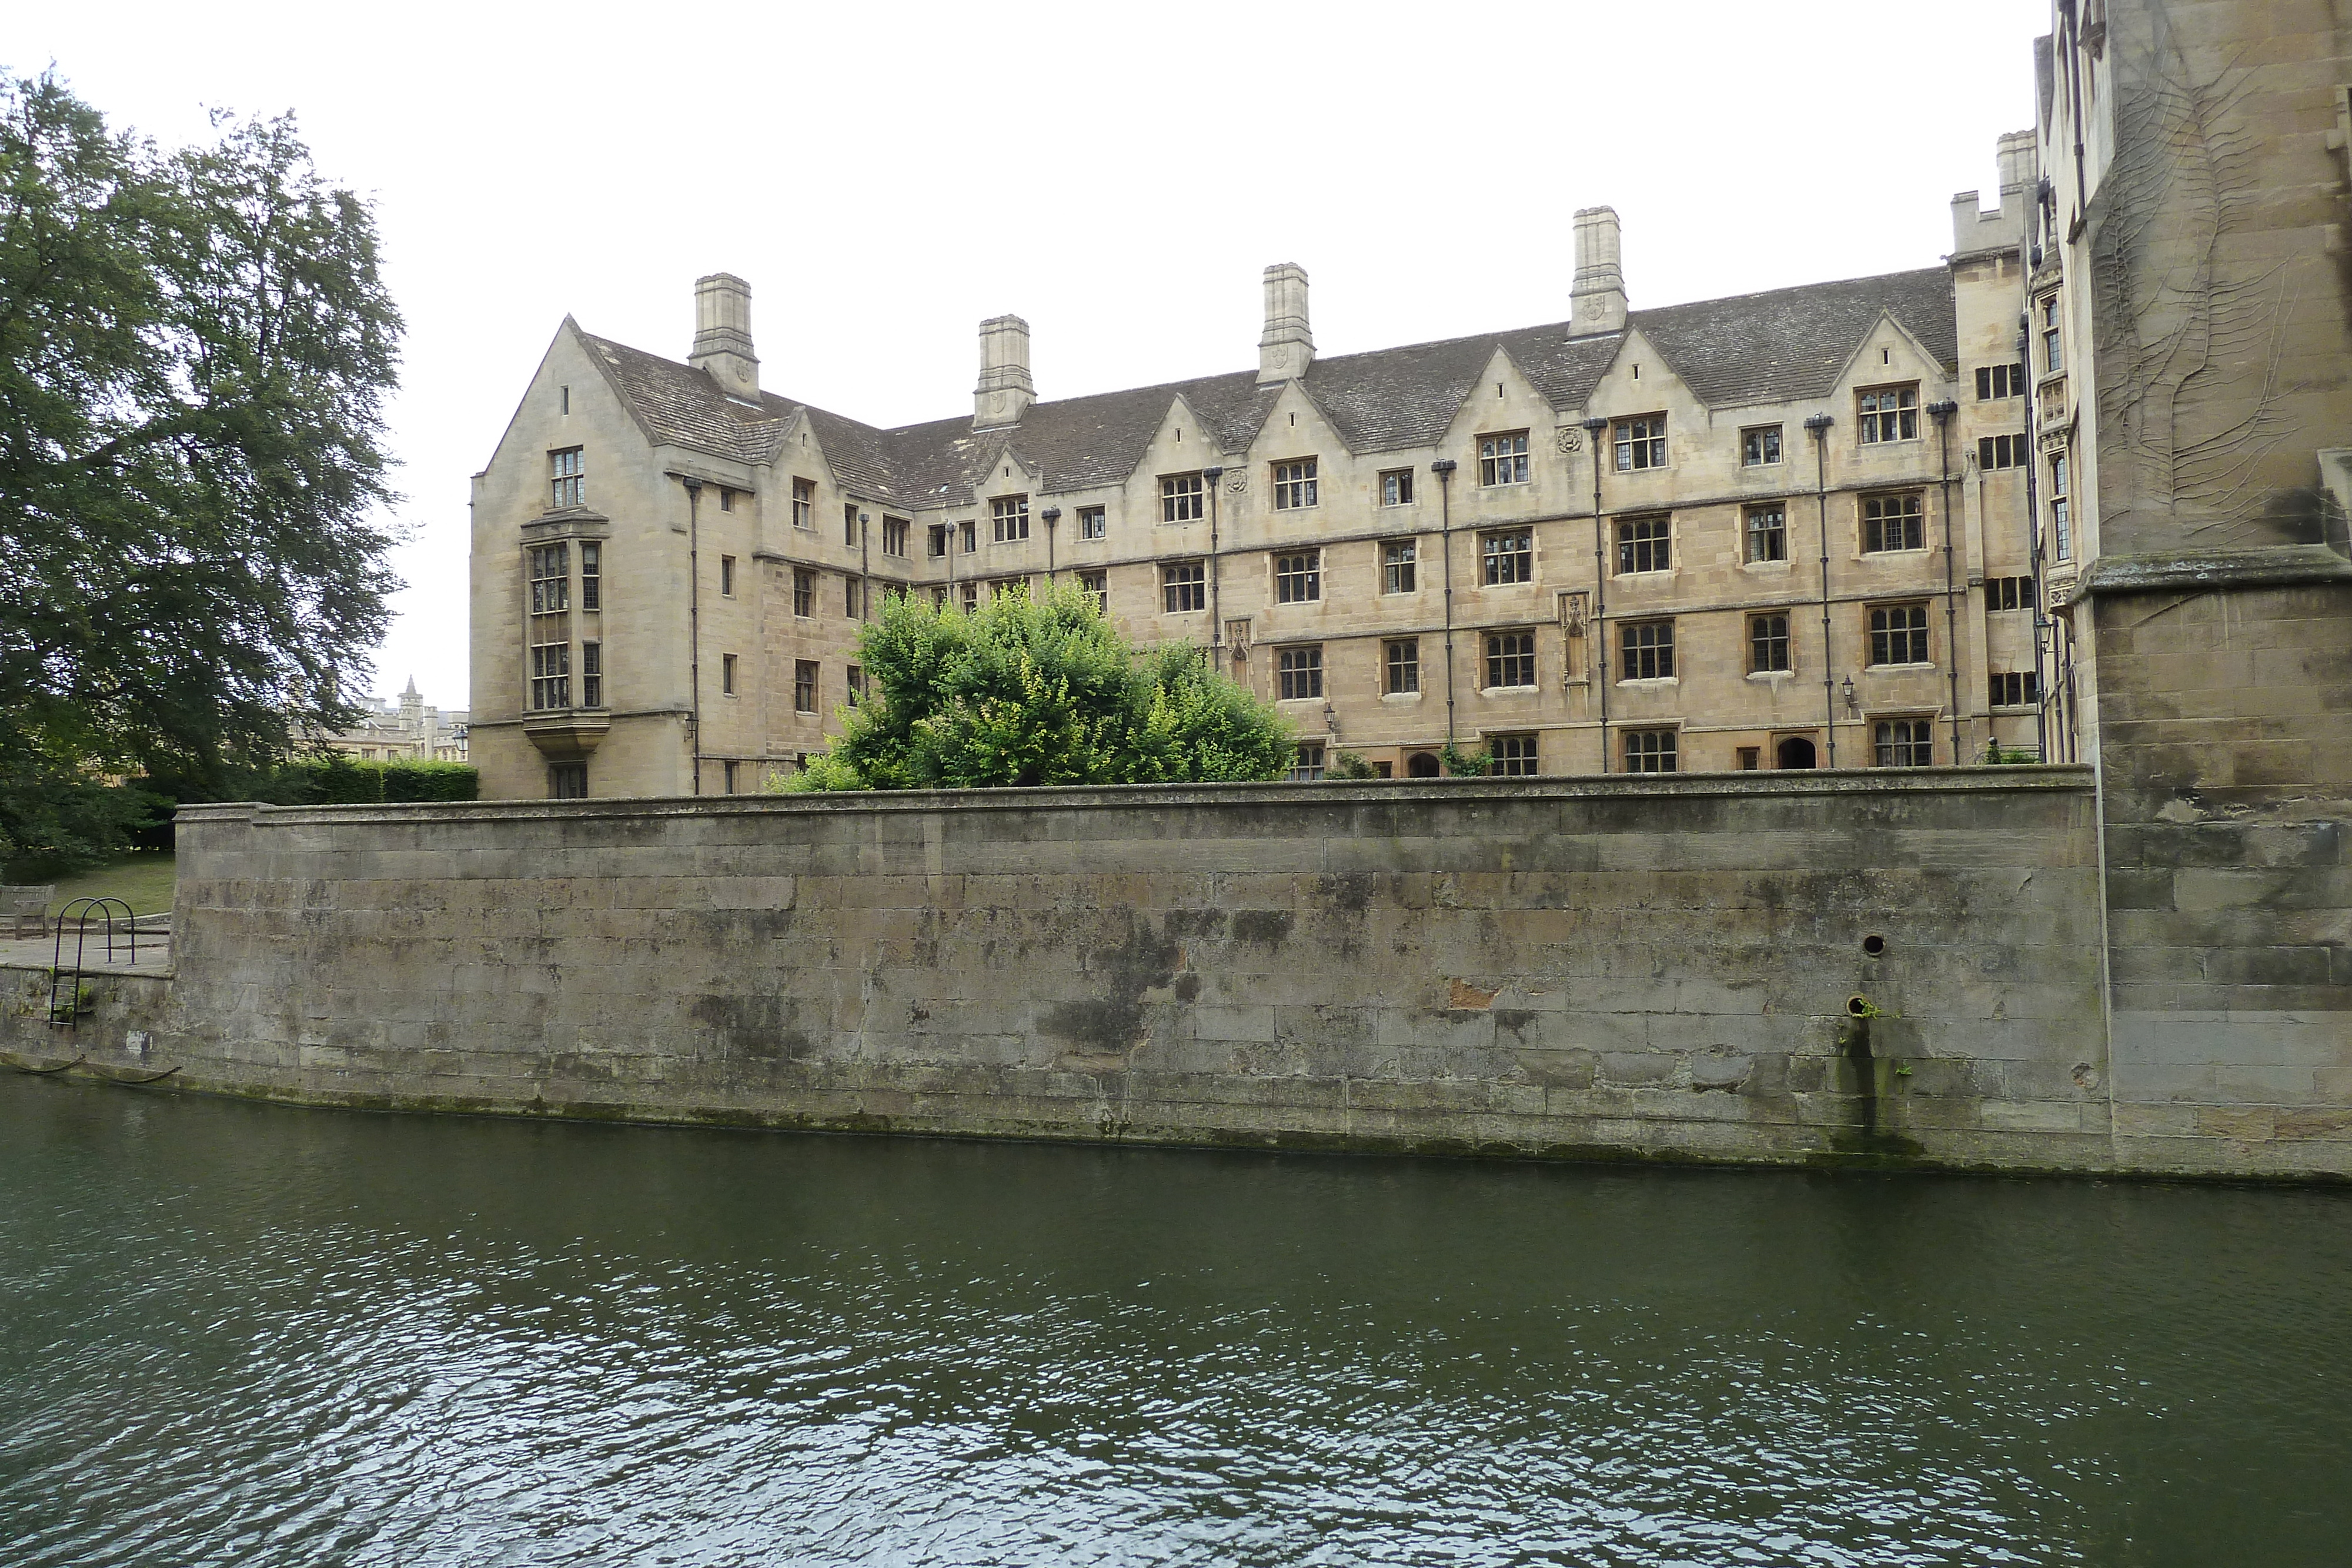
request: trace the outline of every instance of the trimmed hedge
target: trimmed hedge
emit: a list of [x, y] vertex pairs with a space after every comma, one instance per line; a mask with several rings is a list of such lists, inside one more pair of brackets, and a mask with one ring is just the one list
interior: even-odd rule
[[[256, 768], [232, 768], [207, 780], [183, 776], [151, 777], [107, 793], [120, 798], [121, 810], [134, 820], [128, 830], [131, 848], [168, 853], [175, 847], [173, 816], [183, 802], [234, 800], [290, 805], [426, 801], [471, 801], [479, 799], [478, 770], [465, 764], [409, 759], [383, 762], [356, 760], [341, 753]], [[49, 880], [47, 875], [18, 880]]]
[[470, 801], [478, 799], [478, 771], [468, 764], [422, 760], [361, 761], [338, 754], [320, 759], [307, 759], [283, 764], [273, 772], [267, 798], [283, 804], [327, 804], [417, 801]]

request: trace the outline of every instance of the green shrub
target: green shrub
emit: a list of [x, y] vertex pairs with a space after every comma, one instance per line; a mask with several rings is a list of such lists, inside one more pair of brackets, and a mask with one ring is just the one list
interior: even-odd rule
[[439, 800], [464, 801], [478, 799], [478, 770], [468, 765], [448, 762], [402, 759], [386, 762], [358, 760], [339, 753], [320, 758], [307, 758], [283, 763], [257, 778], [254, 793], [267, 804], [349, 804]]
[[1295, 764], [1296, 744], [1289, 727], [1269, 705], [1214, 670], [1197, 647], [1177, 646], [1139, 653], [1128, 645], [1087, 594], [1072, 584], [1038, 600], [1020, 591], [994, 594], [971, 612], [899, 594], [886, 599], [879, 617], [861, 630], [858, 647], [870, 688], [861, 706], [842, 712], [843, 733], [830, 751], [770, 788], [792, 791], [1250, 780], [1277, 779]]
[[468, 764], [421, 760], [389, 764], [383, 769], [383, 799], [388, 801], [470, 801], [478, 799], [479, 771]]
[[1450, 738], [1440, 750], [1439, 757], [1446, 775], [1450, 777], [1482, 777], [1490, 772], [1494, 765], [1494, 759], [1490, 752], [1465, 752]]

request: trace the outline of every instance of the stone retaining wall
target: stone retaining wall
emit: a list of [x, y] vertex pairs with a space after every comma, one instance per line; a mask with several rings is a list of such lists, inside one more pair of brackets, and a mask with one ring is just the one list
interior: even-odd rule
[[[186, 1085], [327, 1103], [950, 1134], [1417, 1151], [1769, 1161], [1850, 1158], [2071, 1170], [2112, 1166], [2093, 794], [2086, 771], [2053, 768], [1908, 774], [1787, 774], [322, 808], [189, 807], [181, 815], [176, 981], [149, 1047]], [[30, 1060], [41, 1030], [12, 1017], [0, 1045]]]

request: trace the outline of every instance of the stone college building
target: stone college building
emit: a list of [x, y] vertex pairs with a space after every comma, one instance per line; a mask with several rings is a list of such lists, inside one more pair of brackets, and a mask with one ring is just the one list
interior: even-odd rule
[[1269, 267], [1255, 369], [1102, 395], [1039, 402], [1021, 318], [984, 321], [971, 414], [885, 430], [762, 388], [746, 282], [722, 273], [696, 285], [697, 336], [684, 363], [562, 326], [473, 494], [471, 746], [488, 797], [748, 792], [825, 746], [839, 709], [860, 697], [856, 632], [889, 591], [964, 605], [1018, 585], [1076, 581], [1139, 643], [1190, 642], [1292, 717], [1301, 737], [1297, 777], [1318, 778], [1333, 749], [1356, 751], [1384, 776], [1433, 776], [1444, 742], [1491, 751], [1503, 775], [1954, 765], [2012, 748], [2064, 761], [2074, 754], [2063, 626], [2044, 617], [2050, 584], [2072, 571], [2063, 411], [2051, 405], [2029, 440], [2023, 237], [2037, 179], [2034, 132], [2002, 138], [1999, 206], [1956, 196], [1954, 252], [1940, 267], [1650, 310], [1629, 311], [1614, 211], [1580, 211], [1566, 321], [1342, 357], [1317, 357], [1302, 268]]

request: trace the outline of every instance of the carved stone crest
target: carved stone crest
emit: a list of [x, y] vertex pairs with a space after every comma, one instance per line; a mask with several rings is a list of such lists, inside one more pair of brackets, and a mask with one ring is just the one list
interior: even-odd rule
[[1228, 493], [1238, 495], [1246, 493], [1248, 486], [1247, 474], [1244, 468], [1237, 465], [1228, 470], [1224, 483]]
[[1555, 444], [1557, 451], [1563, 454], [1573, 453], [1581, 450], [1581, 431], [1572, 426], [1561, 426], [1555, 429]]

